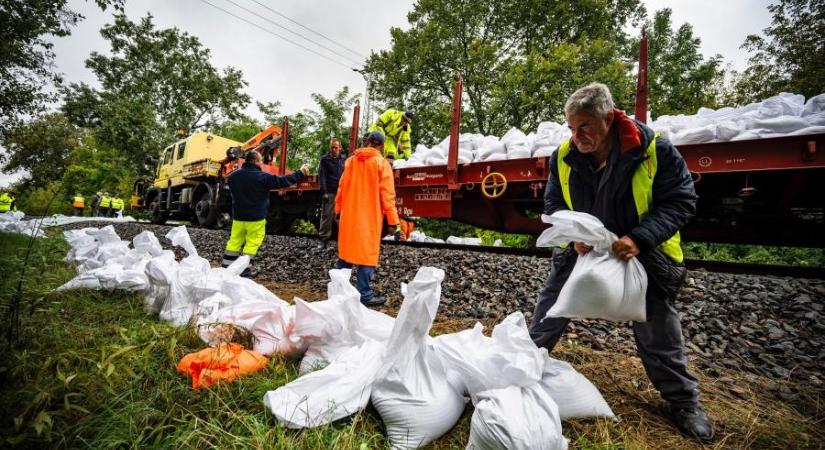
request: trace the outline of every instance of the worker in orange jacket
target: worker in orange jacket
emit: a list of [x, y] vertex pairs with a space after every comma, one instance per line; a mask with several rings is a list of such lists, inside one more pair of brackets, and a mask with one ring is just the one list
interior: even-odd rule
[[350, 268], [354, 265], [358, 266], [356, 273], [357, 287], [361, 295], [361, 302], [367, 306], [377, 306], [385, 303], [385, 298], [375, 295], [370, 283], [379, 259], [384, 216], [389, 224], [400, 234], [399, 218], [396, 209], [394, 184], [392, 167], [383, 156], [384, 135], [379, 132], [370, 132], [366, 140], [366, 147], [357, 149], [346, 161], [335, 200], [335, 213], [340, 215], [338, 248], [339, 258], [334, 267], [339, 268]]

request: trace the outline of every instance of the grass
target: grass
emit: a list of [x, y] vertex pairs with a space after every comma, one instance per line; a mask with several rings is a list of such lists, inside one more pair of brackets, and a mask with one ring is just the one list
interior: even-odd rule
[[[192, 390], [190, 381], [176, 372], [175, 366], [182, 356], [205, 346], [191, 329], [177, 329], [144, 314], [141, 296], [115, 291], [51, 292], [75, 273], [61, 261], [67, 245], [57, 236], [37, 240], [26, 277], [20, 341], [12, 350], [4, 348], [0, 365], [0, 447], [23, 448], [304, 448], [387, 448], [379, 417], [371, 408], [355, 416], [318, 429], [289, 430], [278, 424], [262, 405], [263, 394], [298, 377], [298, 361], [274, 357], [265, 370], [209, 389]], [[564, 431], [574, 449], [704, 448], [678, 435], [662, 413], [662, 405], [636, 358], [621, 353], [599, 352], [568, 342], [555, 355], [572, 363], [600, 388], [621, 420], [573, 420], [564, 422]], [[810, 392], [791, 405], [766, 394], [772, 381], [730, 372], [699, 373], [705, 405], [716, 423], [720, 438], [712, 448], [818, 448], [825, 439], [821, 392]], [[19, 236], [0, 234], [0, 271], [6, 275], [0, 283], [0, 303], [5, 308], [13, 292], [26, 240]], [[431, 446], [437, 449], [466, 447], [472, 410], [469, 406], [455, 428]], [[438, 320], [433, 328], [434, 335], [472, 327], [473, 320]], [[268, 286], [281, 295], [292, 293], [307, 298], [320, 298], [322, 294], [295, 286]]]

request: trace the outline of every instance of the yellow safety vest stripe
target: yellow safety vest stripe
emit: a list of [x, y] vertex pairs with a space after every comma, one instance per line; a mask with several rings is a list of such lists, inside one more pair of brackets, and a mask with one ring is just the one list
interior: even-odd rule
[[[632, 178], [632, 192], [637, 213], [640, 222], [648, 212], [653, 201], [653, 182], [657, 169], [656, 137], [653, 138], [646, 150], [646, 158], [636, 169]], [[570, 139], [562, 142], [557, 152], [557, 164], [562, 193], [565, 202], [570, 210], [574, 210], [571, 197], [569, 184], [572, 167], [563, 160], [570, 151]], [[679, 230], [659, 246], [662, 251], [678, 264], [685, 260], [680, 244], [681, 240]]]

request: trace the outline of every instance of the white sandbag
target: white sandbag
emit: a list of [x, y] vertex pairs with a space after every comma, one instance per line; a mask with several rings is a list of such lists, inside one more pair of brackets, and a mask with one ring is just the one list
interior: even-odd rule
[[527, 387], [510, 386], [505, 388], [485, 391], [478, 394], [474, 412], [471, 421], [470, 433], [467, 449], [488, 450], [496, 449], [507, 450], [564, 450], [568, 448], [568, 440], [562, 436], [562, 427], [556, 402], [537, 384]]
[[469, 133], [463, 133], [459, 135], [459, 149], [463, 149], [472, 152], [475, 148], [475, 142], [476, 140], [473, 134]]
[[754, 123], [754, 127], [767, 130], [772, 133], [781, 134], [786, 134], [801, 129], [809, 127], [809, 121], [799, 117], [786, 115], [772, 118], [756, 120]]
[[446, 243], [450, 244], [478, 246], [481, 245], [481, 238], [449, 236], [446, 240]]
[[713, 141], [716, 137], [716, 125], [704, 125], [706, 126], [688, 128], [678, 132], [673, 136], [672, 140], [674, 145], [682, 145], [706, 143]]
[[538, 148], [533, 154], [532, 157], [547, 157], [551, 156], [554, 152], [556, 148], [557, 147], [540, 147], [542, 148]]
[[825, 113], [825, 93], [810, 97], [805, 104], [801, 113], [801, 117], [806, 117], [814, 114]]
[[415, 242], [424, 242], [441, 243], [446, 242], [442, 239], [435, 238], [428, 236], [423, 232], [419, 230], [413, 230], [410, 234], [408, 241]]
[[479, 159], [482, 161], [487, 161], [487, 162], [491, 161], [504, 160], [508, 157], [506, 152], [503, 152], [499, 153], [495, 153], [489, 154], [483, 158]]
[[577, 371], [568, 363], [546, 356], [544, 369], [540, 385], [558, 405], [559, 415], [561, 419], [597, 417], [606, 417], [611, 418], [615, 417], [611, 409], [597, 388], [583, 375]]
[[198, 254], [197, 250], [192, 242], [185, 225], [183, 225], [171, 229], [166, 235], [165, 237], [170, 240], [173, 246], [179, 246], [185, 250], [189, 256], [197, 256]]
[[763, 119], [776, 118], [782, 116], [800, 116], [804, 107], [805, 100], [803, 95], [787, 93], [784, 92], [764, 100], [760, 104], [756, 112], [757, 116]]
[[178, 266], [174, 253], [170, 250], [163, 250], [160, 255], [156, 256], [149, 261], [144, 268], [144, 272], [150, 283], [150, 287], [147, 291], [144, 298], [144, 304], [146, 312], [151, 314], [159, 312], [164, 303], [168, 300], [171, 290], [172, 280], [176, 278]]
[[526, 142], [527, 138], [526, 134], [522, 131], [515, 127], [512, 127], [507, 133], [501, 137], [500, 141], [505, 144], [505, 146], [512, 142], [520, 141], [522, 142]]
[[647, 276], [642, 264], [635, 258], [625, 262], [612, 254], [611, 246], [618, 238], [611, 232], [594, 216], [580, 212], [561, 210], [550, 216], [543, 215], [542, 220], [553, 225], [539, 236], [536, 245], [540, 247], [565, 245], [574, 241], [582, 242], [594, 248], [584, 256], [579, 256], [569, 278], [562, 288], [556, 302], [545, 317], [592, 318], [600, 318], [615, 321], [633, 321], [642, 322], [646, 320], [646, 302]]
[[519, 146], [511, 150], [508, 150], [507, 159], [515, 159], [530, 158], [532, 155], [532, 151], [526, 146]]
[[740, 123], [728, 120], [729, 121], [723, 121], [717, 124], [716, 129], [715, 135], [717, 140], [722, 141], [728, 141], [740, 134], [744, 130]]
[[797, 130], [793, 132], [789, 133], [789, 135], [797, 135], [818, 134], [825, 133], [825, 125], [820, 126], [812, 126]]
[[132, 239], [133, 247], [137, 252], [146, 253], [152, 256], [158, 256], [162, 253], [163, 249], [154, 233], [148, 230], [145, 230], [137, 235]]
[[430, 342], [429, 331], [436, 314], [441, 295], [441, 284], [444, 278], [444, 270], [430, 267], [421, 267], [412, 282], [404, 288], [404, 300], [400, 308], [387, 348], [393, 350], [386, 354], [381, 370], [374, 381], [371, 400], [383, 420], [390, 443], [394, 449], [408, 449], [422, 447], [448, 432], [457, 422], [464, 410], [465, 402], [461, 394], [452, 388], [447, 380], [447, 372]]
[[455, 333], [441, 335], [434, 338], [433, 346], [443, 361], [449, 373], [449, 379], [454, 383], [454, 387], [472, 396], [480, 392], [512, 386], [529, 386], [539, 382], [543, 373], [546, 350], [537, 348], [530, 337], [523, 314], [515, 311], [494, 327], [491, 338], [483, 335], [483, 326], [477, 322], [474, 328]]
[[457, 162], [460, 164], [468, 164], [474, 161], [474, 155], [472, 151], [465, 150], [461, 149], [460, 148], [457, 157]]
[[808, 124], [810, 126], [825, 126], [825, 111], [820, 112], [809, 114], [803, 118]]
[[534, 151], [540, 148], [545, 147], [552, 146], [554, 143], [553, 136], [550, 134], [545, 134], [543, 135], [539, 135], [533, 140], [531, 148]]
[[289, 428], [306, 428], [315, 427], [330, 423], [355, 413], [364, 408], [369, 400], [375, 375], [380, 368], [385, 349], [383, 344], [370, 340], [357, 347], [347, 350], [323, 369], [309, 373], [273, 391], [267, 392], [264, 397], [264, 405], [274, 415], [277, 420]]

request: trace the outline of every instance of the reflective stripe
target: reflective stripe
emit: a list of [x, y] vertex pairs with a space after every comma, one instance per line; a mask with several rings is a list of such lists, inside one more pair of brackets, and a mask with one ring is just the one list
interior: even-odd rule
[[[640, 221], [646, 216], [653, 202], [653, 183], [657, 170], [658, 165], [656, 149], [656, 138], [659, 134], [657, 133], [650, 143], [646, 150], [645, 158], [635, 171], [632, 178], [632, 191], [637, 214]], [[569, 209], [574, 211], [569, 183], [572, 167], [563, 160], [570, 151], [570, 139], [562, 142], [557, 152], [557, 165], [563, 198]], [[680, 233], [678, 231], [658, 247], [675, 262], [680, 263], [685, 259], [680, 244]]]

